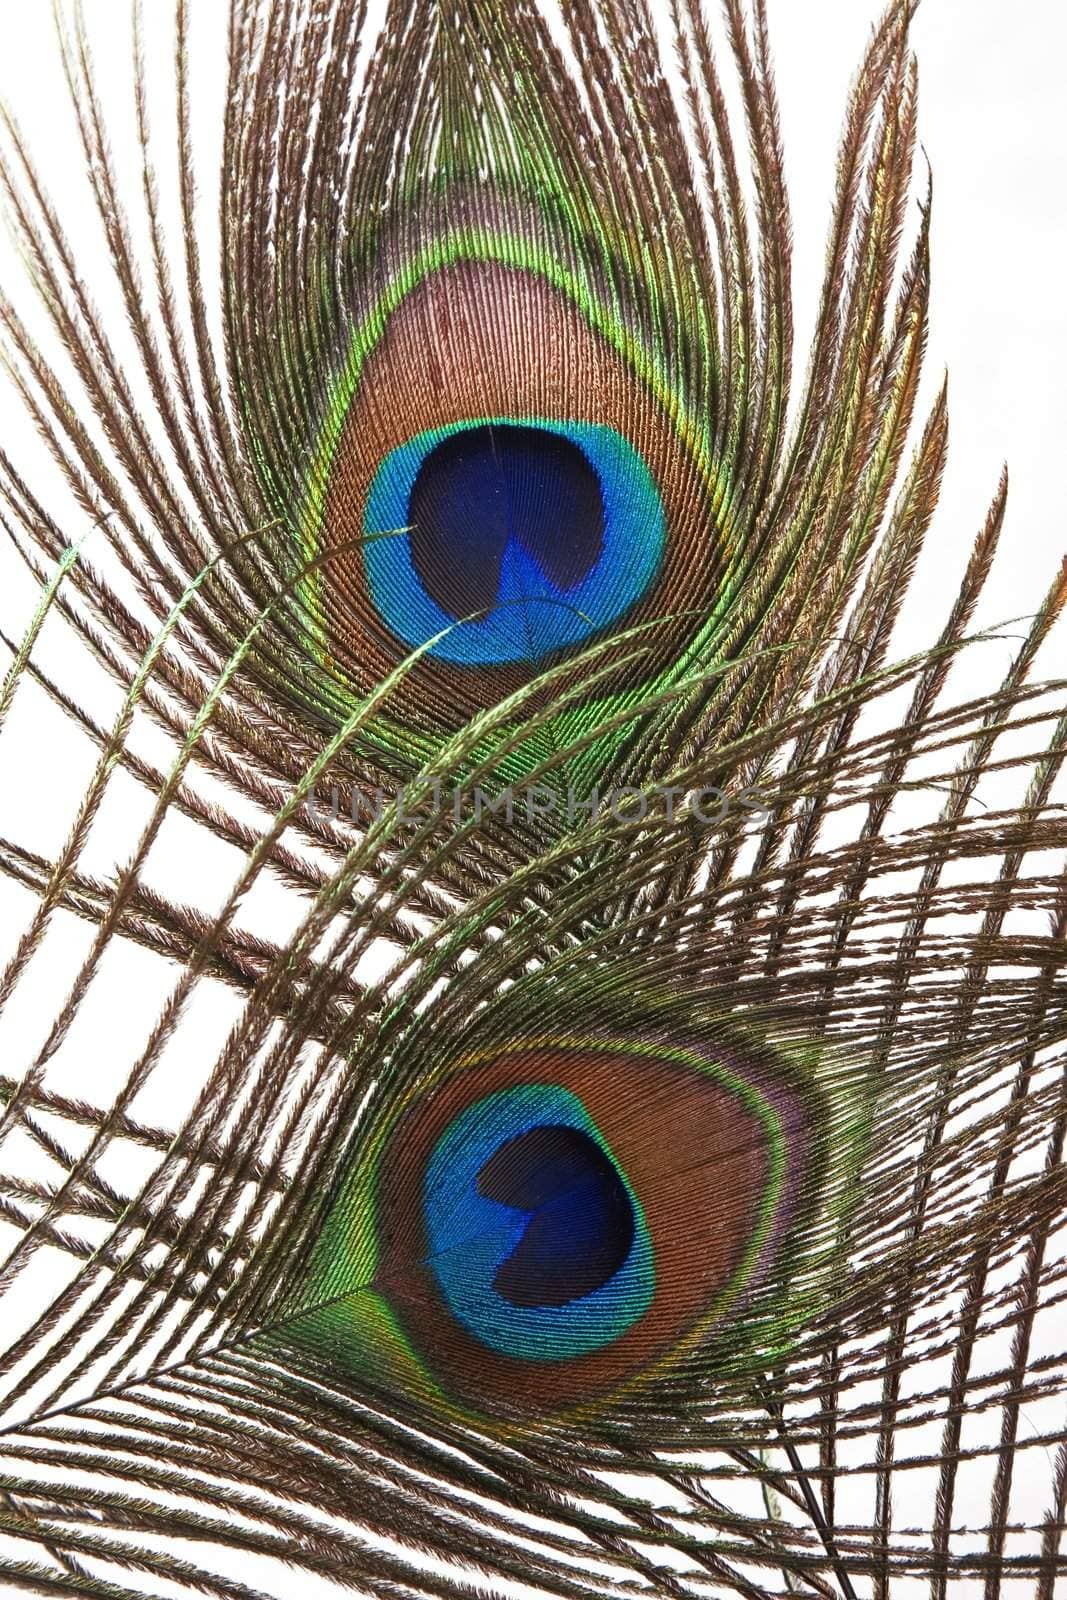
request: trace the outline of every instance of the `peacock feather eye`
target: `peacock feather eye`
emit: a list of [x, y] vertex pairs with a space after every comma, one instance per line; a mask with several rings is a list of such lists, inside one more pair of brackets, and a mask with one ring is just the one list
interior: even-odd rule
[[[709, 610], [719, 593], [725, 551], [712, 506], [716, 486], [704, 439], [678, 392], [642, 344], [635, 315], [615, 289], [566, 276], [545, 217], [529, 211], [501, 214], [495, 226], [452, 228], [413, 261], [400, 250], [384, 292], [355, 319], [346, 363], [336, 379], [302, 513], [302, 539], [318, 563], [308, 595], [333, 661], [355, 686], [381, 678], [414, 650], [426, 647], [407, 703], [415, 726], [458, 725], [566, 656], [626, 625]], [[635, 686], [620, 669], [616, 689]]]
[[390, 1109], [360, 1155], [325, 1224], [301, 1299], [308, 1308], [287, 1321], [287, 1340], [409, 1395], [431, 1395], [477, 1413], [529, 1419], [584, 1407], [705, 1352], [713, 1335], [732, 1329], [735, 1353], [753, 1340], [783, 1337], [772, 1306], [746, 1325], [746, 1309], [771, 1278], [780, 1283], [805, 1229], [820, 1210], [830, 1098], [808, 1066], [754, 1041], [716, 1046], [562, 1036], [514, 1041], [453, 1062]]

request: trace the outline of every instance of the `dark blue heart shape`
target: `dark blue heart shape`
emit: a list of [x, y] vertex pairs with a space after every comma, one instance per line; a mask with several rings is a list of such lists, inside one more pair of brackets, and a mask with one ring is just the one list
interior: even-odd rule
[[478, 1171], [478, 1192], [485, 1197], [531, 1215], [520, 1242], [496, 1270], [493, 1287], [512, 1304], [524, 1307], [560, 1306], [594, 1292], [610, 1280], [627, 1260], [635, 1234], [633, 1207], [619, 1171], [594, 1138], [574, 1127], [553, 1124], [535, 1127], [504, 1142]]
[[451, 434], [425, 457], [412, 486], [408, 510], [412, 564], [427, 594], [450, 616], [458, 618], [495, 604], [500, 586], [502, 561], [509, 541], [514, 540], [533, 558], [548, 581], [563, 595], [587, 575], [601, 555], [604, 529], [604, 505], [598, 475], [582, 451], [571, 441], [548, 430], [530, 427], [481, 425]]

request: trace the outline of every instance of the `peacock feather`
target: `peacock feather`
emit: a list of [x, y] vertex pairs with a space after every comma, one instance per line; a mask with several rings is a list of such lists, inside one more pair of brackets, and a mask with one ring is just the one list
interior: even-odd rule
[[[59, 206], [15, 117], [2, 115], [0, 188], [31, 283], [0, 301], [0, 343], [25, 447], [0, 443], [0, 510], [23, 610], [0, 700], [5, 749], [62, 749], [65, 776], [0, 844], [7, 930], [0, 975], [1, 1586], [84, 1597], [366, 1595], [871, 1597], [1055, 1595], [1067, 1572], [1063, 1338], [1067, 1005], [1065, 682], [1052, 676], [1067, 568], [1053, 569], [1037, 615], [992, 632], [973, 626], [1005, 522], [1002, 479], [938, 634], [902, 655], [897, 624], [938, 500], [947, 451], [946, 390], [920, 408], [930, 292], [931, 189], [913, 174], [918, 125], [911, 0], [893, 0], [871, 34], [846, 109], [823, 282], [801, 376], [794, 375], [791, 225], [765, 0], [726, 0], [716, 20], [695, 0], [511, 0], [251, 0], [132, 8], [119, 53], [77, 1], [56, 3], [69, 144], [89, 206]], [[975, 693], [974, 657], [1008, 663], [998, 681]]]

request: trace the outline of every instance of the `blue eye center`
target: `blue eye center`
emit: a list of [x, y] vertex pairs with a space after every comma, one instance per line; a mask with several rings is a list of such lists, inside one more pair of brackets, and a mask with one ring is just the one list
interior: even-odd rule
[[501, 1354], [526, 1360], [555, 1361], [599, 1349], [622, 1336], [646, 1311], [654, 1294], [655, 1274], [648, 1227], [626, 1175], [579, 1098], [555, 1083], [520, 1085], [482, 1097], [454, 1118], [436, 1141], [424, 1175], [423, 1211], [427, 1248], [425, 1265], [453, 1316], [479, 1341]]
[[548, 582], [562, 594], [574, 588], [594, 568], [603, 547], [604, 507], [599, 478], [585, 454], [569, 439], [542, 429], [520, 426], [503, 428], [486, 425], [451, 434], [424, 458], [411, 488], [408, 512], [412, 564], [427, 594], [447, 613], [457, 619], [494, 606], [500, 592], [502, 563], [508, 544], [514, 541], [535, 562]]
[[537, 662], [559, 650], [580, 646], [618, 621], [653, 588], [661, 569], [666, 539], [663, 505], [646, 463], [615, 429], [589, 423], [478, 418], [416, 435], [390, 452], [376, 471], [365, 503], [363, 556], [370, 599], [396, 638], [411, 648], [426, 646], [433, 657], [472, 668]]
[[481, 1168], [476, 1185], [480, 1195], [531, 1215], [519, 1243], [494, 1273], [493, 1286], [501, 1296], [517, 1307], [560, 1306], [596, 1291], [613, 1278], [628, 1258], [635, 1235], [634, 1210], [617, 1168], [595, 1141], [579, 1129], [562, 1125], [540, 1125], [504, 1142]]

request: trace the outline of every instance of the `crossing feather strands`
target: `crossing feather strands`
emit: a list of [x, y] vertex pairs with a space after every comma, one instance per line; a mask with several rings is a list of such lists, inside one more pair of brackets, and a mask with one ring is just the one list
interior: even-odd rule
[[[986, 633], [974, 623], [1005, 523], [1004, 477], [932, 637], [902, 658], [893, 637], [938, 500], [947, 454], [947, 392], [920, 406], [930, 287], [930, 181], [916, 161], [919, 122], [909, 0], [888, 5], [845, 104], [824, 277], [808, 344], [795, 350], [789, 202], [765, 0], [697, 2], [449, 0], [229, 0], [211, 52], [200, 7], [166, 6], [169, 96], [160, 92], [147, 10], [129, 10], [130, 95], [117, 96], [78, 0], [55, 10], [78, 208], [52, 198], [34, 142], [2, 115], [0, 190], [30, 280], [0, 297], [0, 337], [11, 402], [34, 428], [40, 456], [0, 443], [0, 518], [28, 608], [6, 643], [0, 748], [31, 724], [70, 753], [60, 826], [1, 838], [0, 1099], [0, 1586], [12, 1592], [110, 1597], [473, 1596], [1054, 1597], [1067, 1577], [1064, 1297], [1067, 1292], [1067, 816], [1062, 805], [1067, 696], [1049, 643], [1067, 599], [1067, 565], [1051, 568], [1037, 614]], [[224, 79], [213, 143], [198, 108], [221, 59]]]

